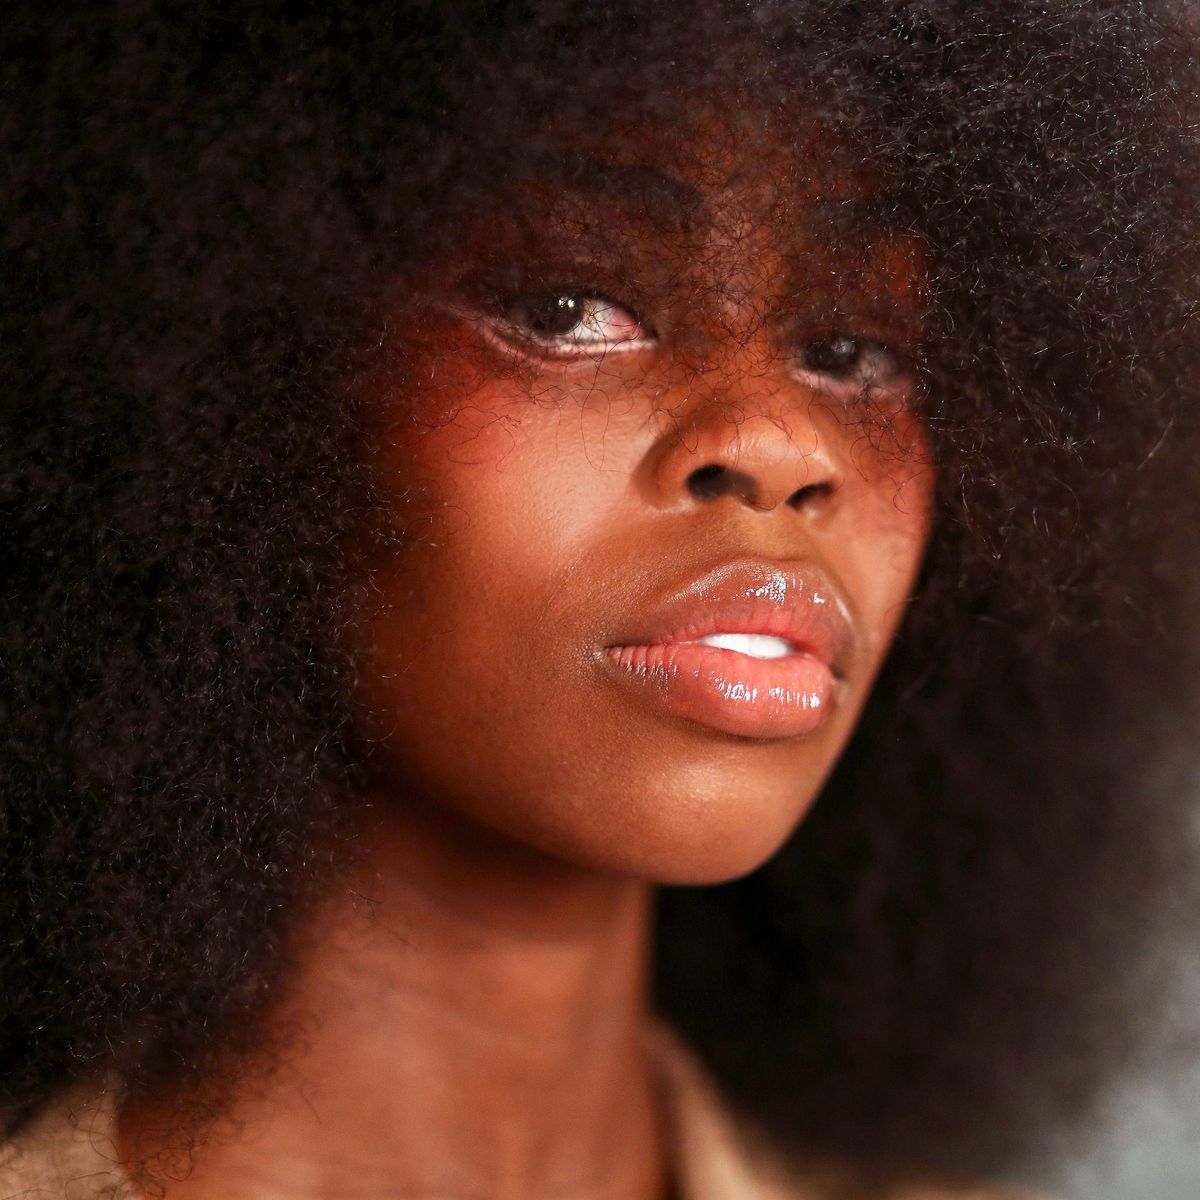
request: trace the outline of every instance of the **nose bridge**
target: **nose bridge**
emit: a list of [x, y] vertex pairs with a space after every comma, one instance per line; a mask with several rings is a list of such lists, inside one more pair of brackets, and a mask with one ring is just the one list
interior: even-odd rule
[[730, 496], [759, 512], [769, 512], [787, 503], [794, 507], [832, 493], [842, 482], [831, 421], [822, 417], [824, 403], [780, 365], [756, 338], [703, 369], [687, 371], [679, 403], [665, 411], [656, 464], [657, 489], [667, 504], [685, 499], [705, 501]]

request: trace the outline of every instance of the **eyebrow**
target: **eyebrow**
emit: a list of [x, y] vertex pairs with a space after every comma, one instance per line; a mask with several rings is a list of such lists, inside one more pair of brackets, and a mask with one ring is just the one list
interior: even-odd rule
[[[699, 189], [652, 166], [618, 164], [584, 154], [560, 152], [528, 156], [515, 170], [516, 181], [550, 182], [593, 199], [598, 195], [609, 198], [667, 232], [686, 233], [713, 221], [712, 214]], [[808, 237], [868, 242], [894, 233], [905, 224], [897, 219], [897, 194], [886, 188], [877, 191], [836, 194], [816, 198], [805, 222]]]
[[518, 178], [556, 183], [566, 188], [593, 196], [599, 193], [635, 210], [656, 224], [685, 229], [708, 220], [709, 212], [697, 189], [653, 167], [617, 164], [585, 155], [568, 153], [534, 157], [519, 171]]

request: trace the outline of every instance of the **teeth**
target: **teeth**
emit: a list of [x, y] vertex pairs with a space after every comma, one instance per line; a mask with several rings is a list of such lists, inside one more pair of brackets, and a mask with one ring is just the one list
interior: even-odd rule
[[701, 644], [729, 650], [759, 659], [775, 659], [784, 657], [793, 653], [790, 643], [782, 638], [766, 635], [728, 633], [712, 635], [697, 639]]

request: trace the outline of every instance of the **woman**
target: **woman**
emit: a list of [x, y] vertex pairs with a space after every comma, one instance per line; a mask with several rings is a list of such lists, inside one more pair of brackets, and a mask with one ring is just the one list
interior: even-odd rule
[[[1034, 1132], [1087, 1110], [1116, 1053], [1107, 1023], [1143, 978], [1111, 976], [1172, 874], [1182, 771], [1173, 754], [1195, 713], [1188, 659], [1194, 572], [1170, 535], [1195, 515], [1194, 163], [1192, 43], [1172, 10], [1122, 4], [712, 4], [687, 19], [654, 5], [347, 5], [328, 12], [137, 5], [24, 17], [8, 70], [12, 271], [3, 504], [10, 535], [5, 836], [8, 1189], [236, 1197], [344, 1195], [832, 1196], [1037, 1177]], [[733, 881], [664, 898], [650, 998], [651, 887]]]

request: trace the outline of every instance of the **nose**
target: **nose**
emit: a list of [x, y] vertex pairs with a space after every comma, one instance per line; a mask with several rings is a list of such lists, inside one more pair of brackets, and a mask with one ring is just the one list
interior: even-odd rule
[[693, 396], [662, 417], [663, 429], [646, 463], [652, 501], [661, 508], [706, 504], [728, 499], [764, 514], [783, 507], [798, 510], [816, 510], [843, 486], [842, 432], [827, 403], [792, 379], [776, 387], [750, 394]]

